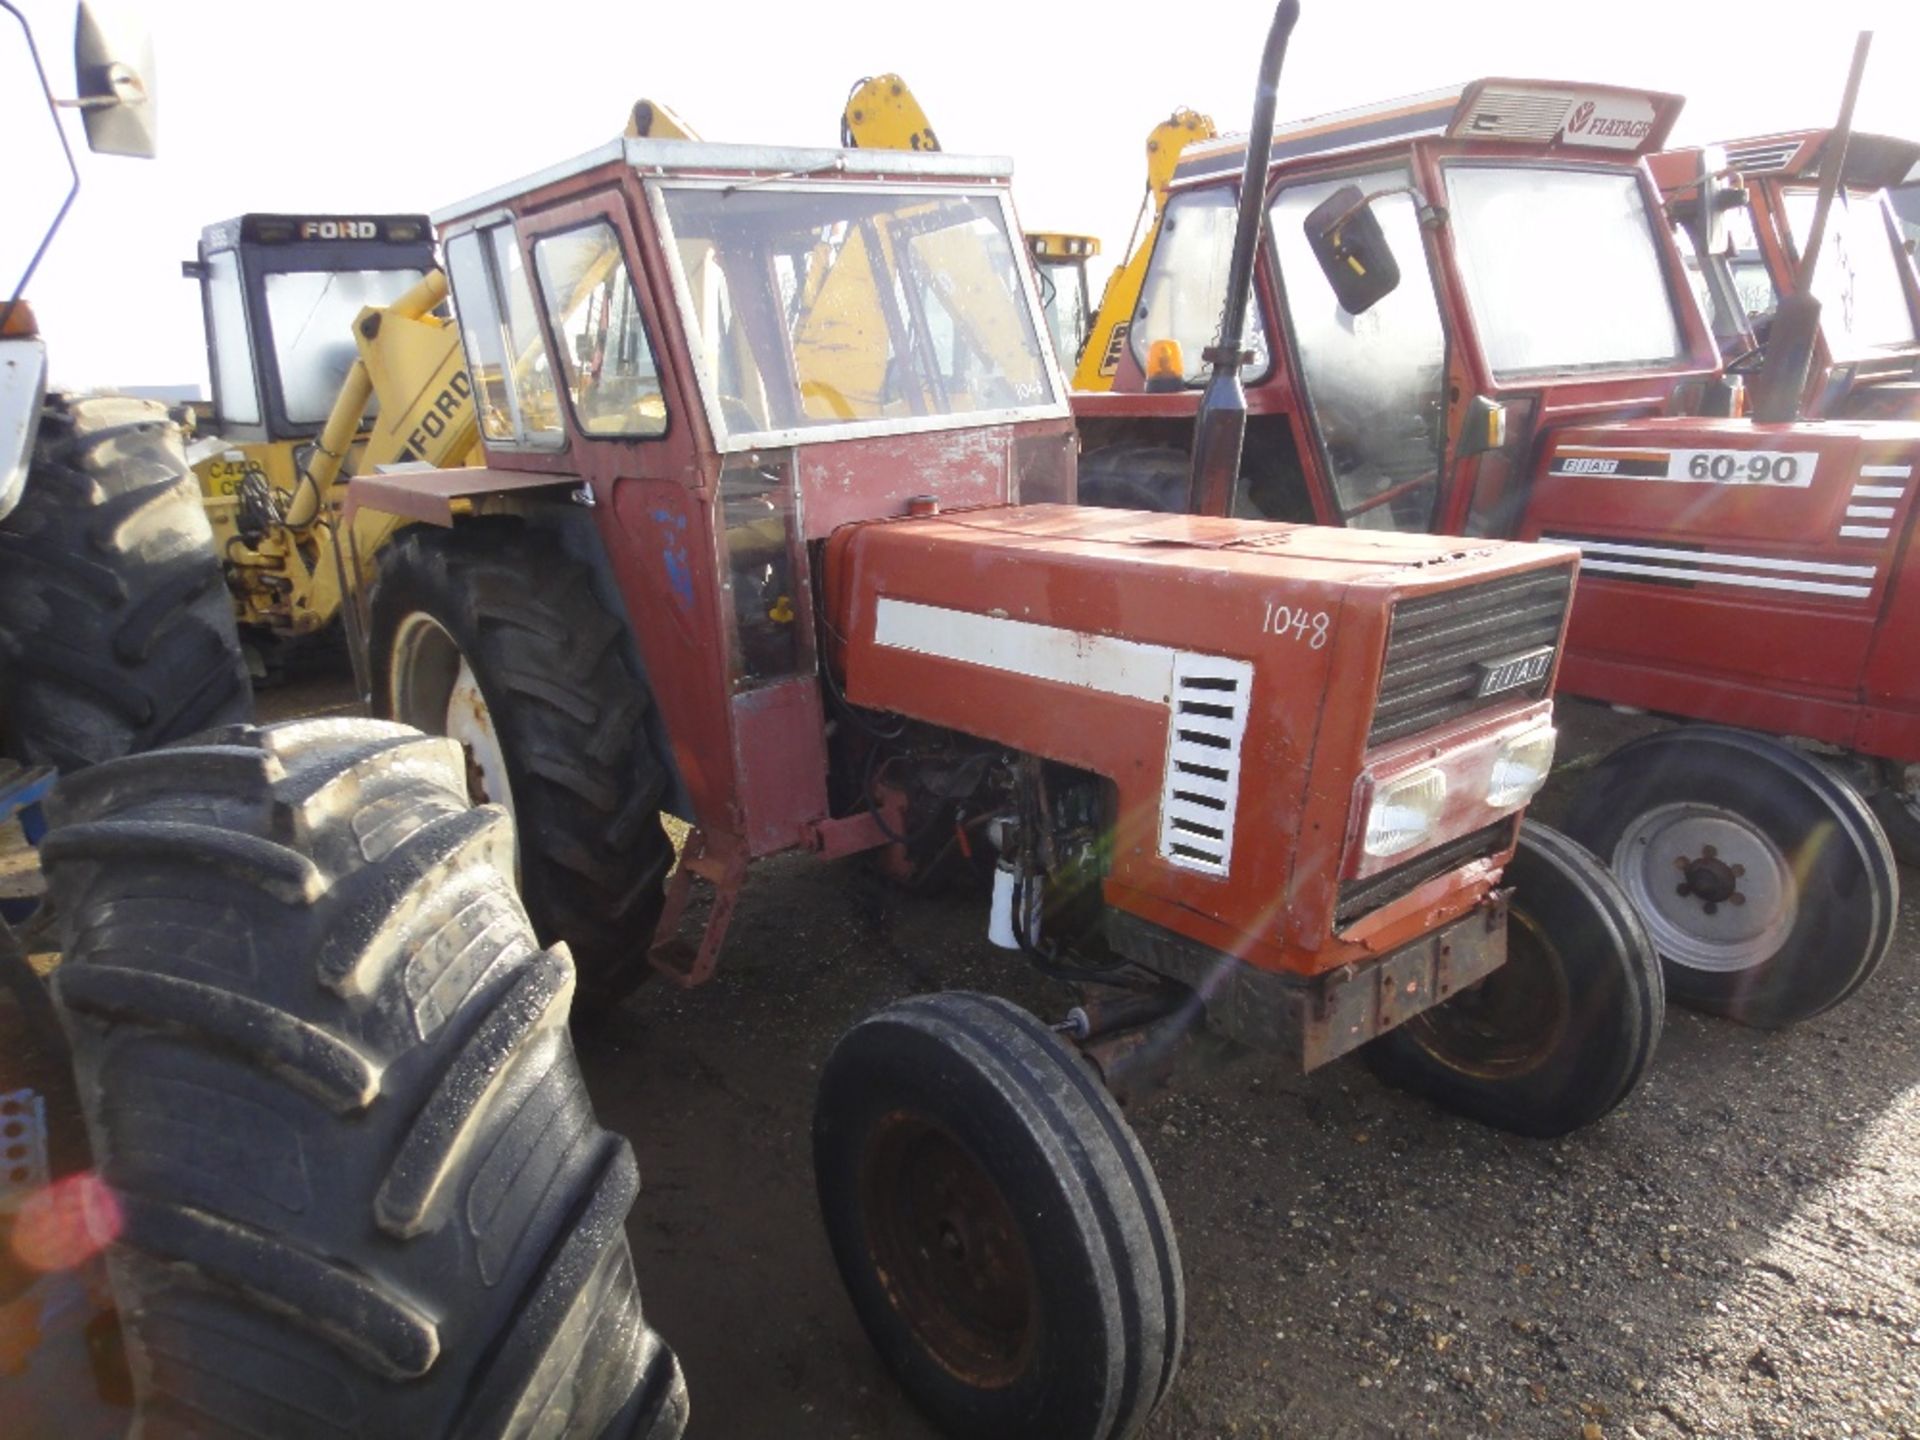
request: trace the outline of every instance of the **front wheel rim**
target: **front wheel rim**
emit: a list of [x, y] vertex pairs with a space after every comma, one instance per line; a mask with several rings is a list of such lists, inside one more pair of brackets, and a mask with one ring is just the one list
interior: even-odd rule
[[1012, 1386], [1032, 1365], [1039, 1333], [1037, 1284], [1027, 1246], [1004, 1193], [970, 1152], [944, 1127], [905, 1110], [881, 1117], [860, 1157], [859, 1193], [867, 1248], [887, 1298], [925, 1352], [963, 1383], [985, 1390]]
[[1732, 974], [1756, 968], [1781, 951], [1798, 918], [1798, 880], [1779, 846], [1745, 817], [1723, 807], [1697, 802], [1682, 802], [1653, 807], [1630, 821], [1613, 849], [1612, 868], [1642, 916], [1662, 958], [1687, 968], [1714, 974]]
[[1483, 980], [1407, 1022], [1407, 1033], [1436, 1061], [1459, 1074], [1490, 1082], [1507, 1081], [1535, 1071], [1560, 1048], [1571, 1018], [1571, 993], [1564, 955], [1531, 917], [1511, 908], [1508, 914], [1508, 959]]
[[446, 628], [432, 616], [418, 610], [408, 615], [396, 631], [388, 674], [393, 719], [459, 742], [466, 758], [469, 795], [475, 804], [498, 803], [512, 816], [515, 808], [505, 753], [493, 715], [468, 658]]

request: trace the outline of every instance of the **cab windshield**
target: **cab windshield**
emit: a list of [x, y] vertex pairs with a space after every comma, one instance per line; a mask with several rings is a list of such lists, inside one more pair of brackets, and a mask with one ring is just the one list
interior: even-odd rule
[[836, 186], [671, 185], [660, 190], [697, 370], [714, 425], [734, 449], [748, 437], [897, 420], [901, 429], [930, 428], [929, 422], [1057, 405], [1057, 390], [1026, 281], [1026, 263], [1011, 239], [1006, 211], [998, 194], [868, 189]]
[[[1836, 360], [1859, 359], [1914, 345], [1916, 338], [1915, 320], [1902, 275], [1905, 261], [1879, 193], [1853, 195], [1842, 189], [1836, 192], [1828, 218], [1827, 231], [1816, 264], [1813, 291], [1821, 303], [1821, 325], [1831, 353]], [[1784, 208], [1796, 251], [1803, 255], [1817, 205], [1817, 190], [1793, 189], [1784, 192]]]
[[1499, 381], [1548, 375], [1653, 369], [1671, 365], [1684, 356], [1683, 332], [1661, 264], [1659, 242], [1637, 172], [1470, 164], [1447, 165], [1445, 182], [1458, 265], [1488, 365]]
[[279, 377], [286, 420], [295, 425], [324, 424], [357, 353], [351, 325], [364, 307], [390, 305], [423, 279], [420, 269], [370, 269], [355, 271], [268, 271], [263, 280], [274, 363]]
[[1057, 359], [1063, 370], [1073, 367], [1090, 325], [1090, 307], [1084, 265], [1080, 262], [1062, 263], [1036, 262], [1036, 278], [1040, 288], [1041, 302]]

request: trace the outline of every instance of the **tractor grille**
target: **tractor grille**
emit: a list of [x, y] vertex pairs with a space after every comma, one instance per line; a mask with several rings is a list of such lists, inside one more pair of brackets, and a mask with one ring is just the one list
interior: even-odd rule
[[1488, 826], [1418, 855], [1386, 871], [1342, 883], [1336, 903], [1336, 929], [1344, 928], [1361, 917], [1411, 892], [1425, 881], [1473, 861], [1497, 854], [1507, 846], [1513, 836], [1514, 817], [1508, 816]]
[[1501, 662], [1547, 647], [1557, 649], [1562, 619], [1568, 603], [1573, 570], [1567, 565], [1494, 580], [1481, 585], [1398, 602], [1393, 612], [1380, 691], [1368, 740], [1370, 747], [1430, 729], [1475, 711], [1519, 698], [1539, 699], [1548, 692], [1552, 662], [1538, 680], [1483, 695], [1483, 681]]

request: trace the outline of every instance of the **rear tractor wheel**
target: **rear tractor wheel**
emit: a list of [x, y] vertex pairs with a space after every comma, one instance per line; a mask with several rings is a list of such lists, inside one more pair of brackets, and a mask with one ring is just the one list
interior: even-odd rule
[[1173, 1382], [1184, 1330], [1184, 1281], [1167, 1207], [1139, 1143], [1089, 1065], [1031, 1015], [994, 996], [949, 992], [904, 1001], [870, 1016], [841, 1039], [823, 1071], [813, 1123], [816, 1179], [829, 1241], [856, 1312], [879, 1354], [920, 1409], [947, 1434], [997, 1440], [1122, 1440], [1137, 1435]]
[[1888, 952], [1898, 908], [1898, 873], [1883, 830], [1854, 787], [1818, 763], [1767, 737], [1719, 727], [1689, 725], [1631, 741], [1601, 762], [1575, 804], [1568, 829], [1608, 863], [1644, 920], [1665, 965], [1668, 993], [1689, 1006], [1766, 1029], [1817, 1016], [1848, 996], [1869, 978]]
[[638, 672], [626, 623], [600, 603], [587, 571], [549, 535], [517, 526], [488, 524], [450, 530], [414, 529], [383, 548], [370, 604], [375, 713], [460, 742], [472, 799], [503, 805], [515, 822], [520, 890], [541, 939], [566, 941], [579, 968], [583, 1010], [595, 1014], [622, 997], [649, 973], [646, 954], [664, 903], [664, 881], [675, 856], [659, 817], [668, 778], [648, 736], [650, 696]]
[[1574, 842], [1543, 825], [1527, 821], [1504, 880], [1514, 891], [1508, 915], [1507, 962], [1485, 979], [1386, 1034], [1363, 1051], [1371, 1067], [1384, 1079], [1488, 1125], [1537, 1138], [1563, 1135], [1598, 1120], [1629, 1096], [1650, 1067], [1664, 1019], [1664, 993], [1658, 958], [1632, 907], [1599, 861]]
[[203, 729], [246, 719], [252, 702], [231, 605], [198, 486], [187, 464], [179, 428], [157, 402], [118, 396], [50, 399], [41, 415], [33, 464], [18, 506], [0, 525], [0, 750], [32, 764], [51, 764], [64, 771], [176, 741]]
[[132, 1360], [144, 1436], [201, 1440], [525, 1436], [678, 1440], [687, 1419], [686, 1389], [673, 1354], [644, 1320], [624, 1225], [639, 1182], [630, 1145], [596, 1123], [566, 1030], [574, 970], [563, 948], [538, 949], [510, 883], [511, 827], [497, 808], [470, 808], [461, 756], [448, 742], [382, 722], [343, 720], [226, 730], [202, 743], [104, 763], [62, 784], [44, 856], [67, 957], [55, 974], [98, 1168], [120, 1226], [108, 1257]]

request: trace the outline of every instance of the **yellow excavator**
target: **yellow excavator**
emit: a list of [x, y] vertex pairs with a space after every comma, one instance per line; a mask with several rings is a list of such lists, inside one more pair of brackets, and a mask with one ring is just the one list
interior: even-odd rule
[[[252, 214], [207, 227], [185, 273], [200, 282], [213, 390], [209, 435], [190, 449], [256, 681], [277, 671], [292, 645], [321, 633], [339, 612], [345, 579], [334, 544], [338, 505], [329, 499], [344, 470], [398, 463], [461, 464], [477, 452], [477, 436], [457, 328], [440, 314], [447, 283], [436, 267], [430, 225], [421, 215], [304, 216]], [[359, 536], [362, 550], [370, 554], [385, 536]], [[381, 401], [372, 419], [364, 418], [369, 397]]]

